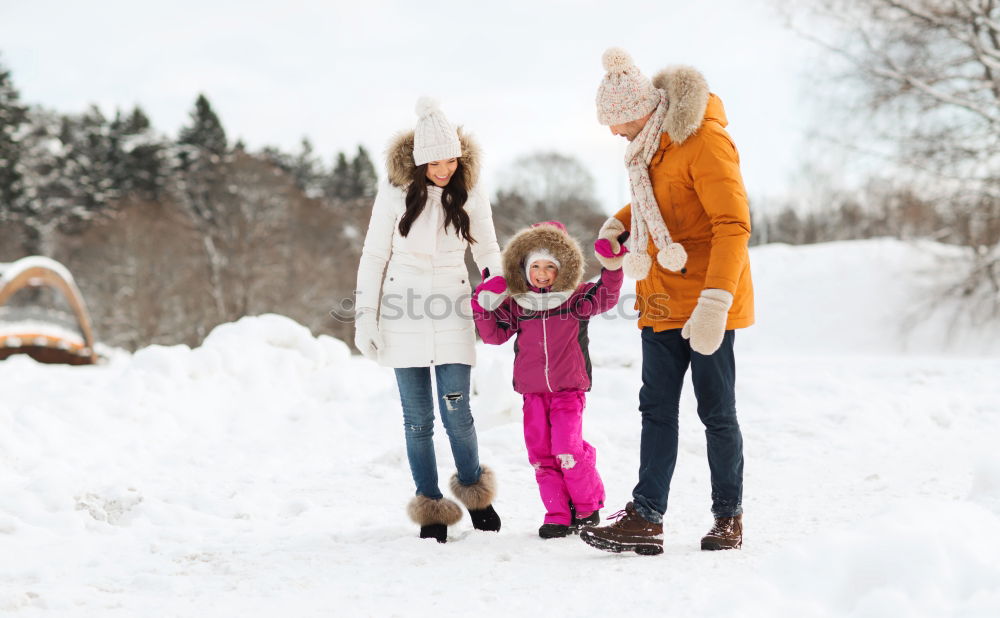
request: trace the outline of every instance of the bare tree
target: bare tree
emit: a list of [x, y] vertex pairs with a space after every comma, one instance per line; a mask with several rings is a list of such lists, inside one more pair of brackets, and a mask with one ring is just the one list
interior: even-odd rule
[[294, 246], [289, 231], [289, 203], [303, 195], [290, 176], [271, 165], [245, 153], [237, 151], [226, 164], [224, 174], [228, 188], [214, 198], [225, 207], [219, 210], [221, 224], [217, 229], [219, 245], [227, 256], [227, 267], [224, 274], [223, 284], [229, 314], [227, 320], [264, 311], [277, 311], [289, 277], [288, 271]]
[[129, 196], [118, 203], [111, 215], [90, 221], [81, 231], [70, 234], [57, 230], [53, 238], [54, 257], [69, 268], [80, 288], [94, 322], [95, 335], [100, 342], [133, 350], [148, 344], [199, 343], [207, 332], [205, 326], [214, 315], [208, 281], [204, 274], [204, 258], [200, 237], [181, 208], [170, 202], [162, 203]]
[[[607, 215], [603, 213], [594, 195], [594, 178], [577, 158], [554, 152], [537, 152], [519, 158], [501, 174], [500, 188], [493, 203], [494, 220], [499, 240], [503, 242], [523, 227], [542, 221], [557, 220], [565, 224], [569, 232], [585, 247], [595, 239], [597, 232]], [[584, 250], [587, 261], [586, 277], [597, 273], [598, 266], [590, 251]]]
[[835, 76], [850, 83], [859, 95], [857, 106], [844, 105], [842, 110], [864, 120], [864, 134], [851, 135], [871, 148], [887, 151], [886, 171], [922, 195], [922, 202], [933, 201], [939, 205], [938, 218], [946, 227], [937, 234], [938, 239], [971, 247], [975, 264], [969, 279], [958, 287], [964, 295], [993, 299], [992, 314], [1000, 312], [1000, 70], [1000, 0], [813, 0], [797, 4], [791, 23], [841, 61]]

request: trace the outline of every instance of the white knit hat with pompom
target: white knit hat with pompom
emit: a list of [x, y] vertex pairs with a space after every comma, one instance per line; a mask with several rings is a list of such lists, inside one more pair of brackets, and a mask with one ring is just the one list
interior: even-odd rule
[[539, 248], [530, 252], [524, 261], [525, 273], [529, 282], [531, 281], [531, 274], [530, 270], [532, 264], [540, 260], [546, 260], [551, 262], [555, 265], [557, 269], [561, 268], [561, 263], [552, 252], [545, 248]]
[[429, 162], [444, 160], [462, 156], [461, 147], [457, 132], [442, 112], [437, 101], [427, 97], [422, 97], [417, 101], [416, 108], [418, 119], [414, 135], [414, 149], [413, 154], [415, 165], [421, 165]]
[[598, 121], [603, 125], [610, 126], [624, 123], [639, 119], [653, 111], [659, 103], [659, 96], [649, 79], [640, 72], [627, 52], [620, 48], [613, 47], [605, 51], [602, 57], [602, 62], [606, 73], [597, 91], [596, 100]]

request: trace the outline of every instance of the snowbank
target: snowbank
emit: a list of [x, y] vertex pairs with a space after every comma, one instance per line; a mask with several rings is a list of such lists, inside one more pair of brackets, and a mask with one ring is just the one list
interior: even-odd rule
[[926, 242], [906, 243], [890, 239], [861, 240], [802, 246], [768, 245], [751, 250], [752, 275], [754, 280], [757, 324], [739, 335], [740, 350], [756, 353], [836, 354], [840, 355], [899, 354], [1000, 355], [1000, 319], [988, 324], [974, 324], [958, 299], [944, 297], [944, 292], [964, 271], [961, 248]]
[[[689, 389], [682, 397], [680, 451], [665, 527], [664, 557], [613, 556], [590, 549], [574, 538], [542, 542], [535, 533], [543, 515], [521, 438], [520, 399], [510, 388], [511, 345], [479, 348], [472, 403], [479, 431], [481, 459], [498, 473], [501, 533], [475, 533], [467, 517], [450, 529], [446, 545], [420, 541], [403, 508], [412, 493], [393, 372], [350, 354], [346, 345], [277, 315], [250, 317], [216, 328], [199, 348], [154, 346], [89, 367], [46, 366], [20, 356], [0, 363], [0, 610], [18, 616], [387, 616], [539, 614], [597, 616], [626, 613], [695, 616], [1000, 616], [1000, 458], [994, 442], [1000, 433], [1000, 360], [986, 330], [954, 334], [949, 354], [935, 354], [937, 328], [913, 327], [905, 346], [893, 333], [911, 281], [921, 291], [922, 249], [885, 241], [798, 248], [766, 247], [753, 251], [759, 325], [740, 333], [738, 399], [746, 447], [745, 546], [741, 552], [702, 553], [697, 542], [710, 525], [709, 484], [703, 433]], [[598, 450], [598, 465], [607, 488], [606, 516], [628, 501], [638, 465], [640, 340], [632, 321], [598, 318], [590, 330], [595, 384], [588, 398], [585, 434]], [[435, 439], [442, 488], [453, 470], [443, 430]], [[824, 310], [845, 297], [856, 301], [843, 311]]]

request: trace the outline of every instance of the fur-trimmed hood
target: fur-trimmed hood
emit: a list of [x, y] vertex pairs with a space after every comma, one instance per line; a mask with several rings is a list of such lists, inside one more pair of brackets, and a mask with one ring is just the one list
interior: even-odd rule
[[[415, 165], [413, 156], [414, 144], [414, 130], [407, 130], [400, 133], [393, 137], [386, 150], [386, 165], [388, 181], [394, 186], [402, 189], [409, 185], [413, 176]], [[479, 179], [481, 160], [481, 150], [478, 143], [460, 127], [457, 130], [462, 151], [461, 162], [466, 188], [471, 191], [476, 185]]]
[[507, 244], [502, 253], [503, 270], [507, 280], [508, 292], [515, 298], [532, 292], [525, 271], [524, 261], [530, 253], [538, 249], [546, 249], [559, 260], [560, 266], [556, 279], [550, 289], [551, 293], [574, 292], [580, 283], [583, 275], [584, 265], [584, 256], [579, 244], [566, 231], [555, 224], [546, 222], [536, 225], [518, 232]]
[[727, 122], [721, 100], [710, 92], [708, 84], [702, 73], [692, 67], [681, 65], [667, 66], [653, 77], [652, 83], [655, 88], [665, 90], [669, 106], [665, 120], [665, 128], [672, 141], [678, 144], [683, 143], [700, 128], [705, 119], [713, 119], [725, 127]]

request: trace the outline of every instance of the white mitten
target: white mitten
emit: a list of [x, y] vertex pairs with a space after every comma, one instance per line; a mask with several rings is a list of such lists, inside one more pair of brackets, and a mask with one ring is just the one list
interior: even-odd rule
[[691, 317], [683, 326], [681, 336], [686, 339], [690, 339], [691, 348], [698, 353], [705, 355], [710, 355], [717, 351], [723, 340], [725, 332], [729, 309], [733, 301], [733, 295], [727, 291], [720, 289], [705, 289], [701, 293]]
[[365, 312], [356, 317], [355, 325], [356, 329], [355, 336], [355, 345], [365, 357], [371, 360], [377, 360], [378, 351], [383, 348], [383, 341], [380, 334], [376, 318], [374, 314], [370, 312]]

